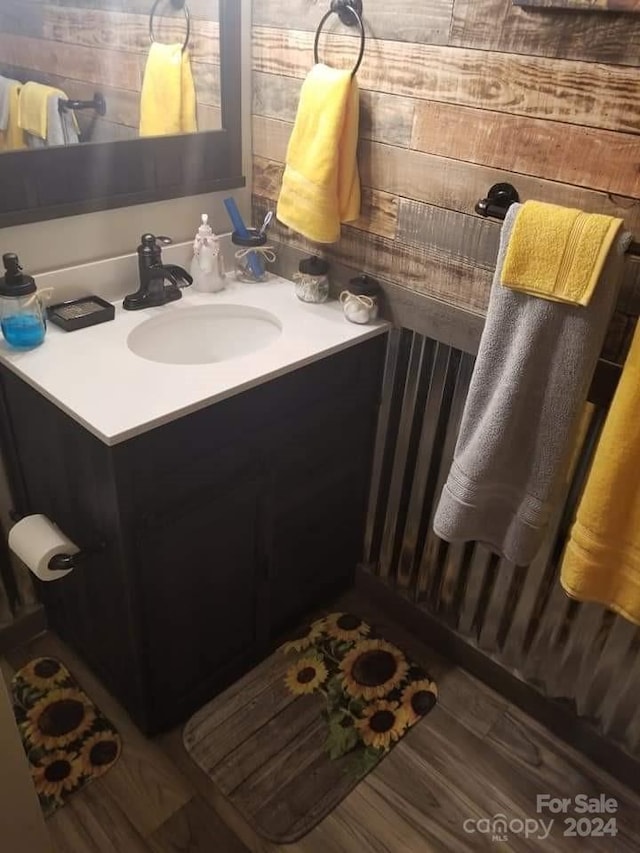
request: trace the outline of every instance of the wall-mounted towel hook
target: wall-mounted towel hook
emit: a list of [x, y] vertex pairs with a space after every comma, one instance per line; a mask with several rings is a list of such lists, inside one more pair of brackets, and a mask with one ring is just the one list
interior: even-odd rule
[[358, 26], [360, 29], [360, 48], [358, 58], [350, 76], [354, 77], [360, 66], [364, 55], [365, 45], [365, 31], [362, 16], [362, 0], [332, 0], [329, 11], [323, 16], [318, 26], [315, 37], [314, 46], [314, 60], [317, 65], [320, 62], [318, 49], [319, 45], [319, 38], [325, 23], [333, 13], [338, 15], [342, 23], [348, 26]]
[[357, 26], [358, 23], [351, 11], [355, 11], [360, 19], [362, 19], [363, 5], [362, 0], [332, 0], [330, 7], [330, 11], [336, 13], [344, 25], [349, 26]]
[[[171, 6], [177, 11], [183, 10], [186, 22], [186, 34], [182, 48], [183, 54], [189, 44], [191, 21], [189, 8], [185, 0], [170, 0]], [[151, 9], [149, 20], [149, 36], [151, 44], [156, 41], [153, 27], [153, 20], [158, 6], [161, 0], [155, 0]]]
[[475, 212], [483, 216], [504, 219], [506, 212], [511, 205], [520, 201], [519, 195], [514, 186], [508, 183], [499, 183], [493, 185], [488, 192], [487, 197], [478, 201], [475, 206]]

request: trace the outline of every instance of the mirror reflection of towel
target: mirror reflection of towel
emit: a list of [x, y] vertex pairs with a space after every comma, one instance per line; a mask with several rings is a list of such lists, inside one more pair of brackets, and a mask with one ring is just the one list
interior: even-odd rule
[[0, 75], [0, 131], [6, 131], [8, 125], [10, 114], [11, 93], [17, 88], [18, 92], [21, 85], [18, 81]]
[[67, 100], [67, 95], [61, 90], [33, 82], [27, 82], [21, 89], [19, 99], [19, 126], [28, 134], [27, 141], [30, 148], [37, 148], [73, 144], [79, 141], [77, 121], [72, 111], [59, 113], [59, 100]]
[[46, 140], [26, 133], [27, 146], [31, 149], [37, 149], [56, 146], [77, 144], [79, 140], [77, 121], [72, 111], [59, 112], [59, 94], [49, 96], [47, 106], [48, 120]]
[[19, 98], [21, 83], [12, 79], [0, 76], [0, 152], [24, 149], [26, 145], [24, 133], [18, 123]]
[[151, 45], [145, 70], [140, 102], [140, 136], [166, 135], [193, 132], [197, 131], [196, 112], [196, 97], [189, 52], [179, 44], [163, 44], [155, 42]]

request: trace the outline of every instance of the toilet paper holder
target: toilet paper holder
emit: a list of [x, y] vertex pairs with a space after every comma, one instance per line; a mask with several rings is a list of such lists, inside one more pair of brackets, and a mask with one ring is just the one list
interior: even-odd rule
[[99, 542], [96, 546], [79, 550], [74, 554], [59, 554], [55, 555], [49, 560], [48, 567], [51, 571], [68, 571], [76, 568], [83, 562], [90, 557], [104, 550], [106, 546], [106, 542]]
[[[48, 564], [49, 570], [54, 571], [66, 572], [76, 568], [90, 557], [105, 550], [106, 544], [105, 540], [100, 540], [95, 545], [79, 549], [75, 554], [58, 554], [51, 557]], [[9, 513], [10, 518], [16, 523], [20, 521], [25, 517], [24, 514], [12, 509]]]

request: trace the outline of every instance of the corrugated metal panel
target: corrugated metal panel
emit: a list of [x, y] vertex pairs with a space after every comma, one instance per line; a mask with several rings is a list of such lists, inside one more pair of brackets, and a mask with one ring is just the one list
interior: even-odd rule
[[600, 606], [570, 601], [558, 583], [559, 558], [606, 412], [589, 406], [585, 413], [573, 465], [561, 503], [553, 516], [545, 544], [531, 566], [518, 567], [476, 543], [449, 545], [433, 534], [432, 521], [435, 506], [450, 465], [473, 367], [473, 356], [416, 333], [404, 330], [393, 333], [385, 373], [385, 389], [378, 432], [367, 528], [365, 558], [370, 568], [512, 673], [534, 685], [547, 696], [573, 701], [577, 713], [591, 719], [606, 733], [634, 754], [640, 754], [640, 630]]
[[0, 630], [12, 624], [23, 612], [36, 604], [36, 598], [32, 583], [26, 570], [22, 573], [15, 572], [11, 566], [7, 564], [4, 571], [0, 570]]
[[[30, 573], [26, 567], [13, 555], [9, 551], [5, 540], [0, 549], [0, 630], [12, 624], [26, 612], [32, 610], [38, 603]], [[2, 525], [0, 525], [0, 535], [4, 535]]]

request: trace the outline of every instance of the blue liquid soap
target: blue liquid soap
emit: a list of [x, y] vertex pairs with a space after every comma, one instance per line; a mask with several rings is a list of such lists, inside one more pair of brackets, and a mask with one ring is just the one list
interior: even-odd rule
[[27, 349], [35, 347], [39, 345], [43, 342], [45, 335], [45, 329], [41, 318], [35, 314], [16, 314], [7, 317], [2, 320], [0, 324], [3, 334], [7, 342], [12, 346], [19, 349]]

